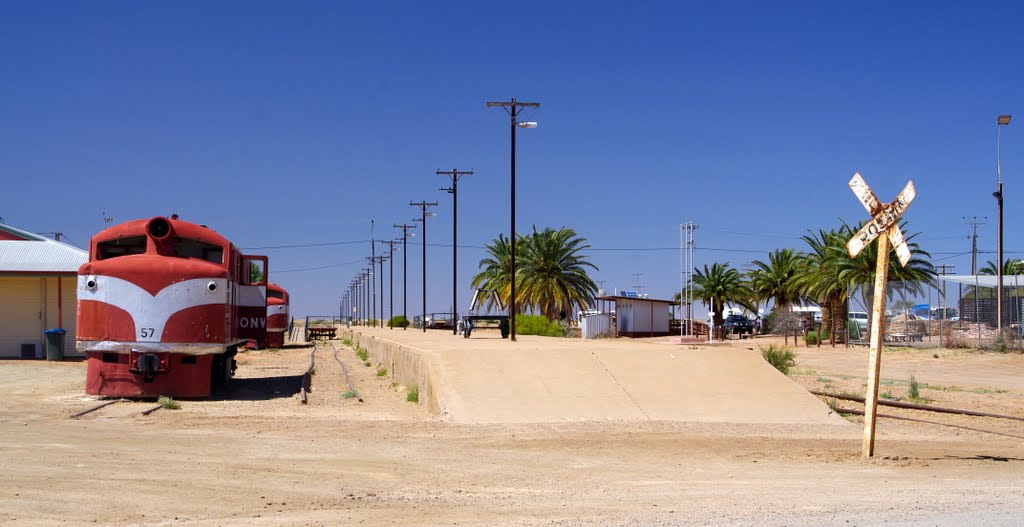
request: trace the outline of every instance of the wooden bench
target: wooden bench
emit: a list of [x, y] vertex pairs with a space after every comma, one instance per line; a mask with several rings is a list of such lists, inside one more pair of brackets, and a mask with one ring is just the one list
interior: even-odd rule
[[336, 327], [309, 327], [307, 330], [307, 340], [313, 340], [319, 338], [333, 339], [336, 335]]

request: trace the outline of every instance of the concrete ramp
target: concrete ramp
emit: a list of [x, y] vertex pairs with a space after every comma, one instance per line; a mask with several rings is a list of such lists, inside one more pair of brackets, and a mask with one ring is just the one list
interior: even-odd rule
[[[782, 424], [849, 424], [814, 396], [766, 363], [757, 351], [692, 347], [617, 339], [592, 341], [524, 336], [514, 343], [498, 338], [463, 339], [450, 333], [377, 330], [369, 329], [356, 337], [373, 355], [375, 347], [420, 355], [430, 388], [431, 405], [454, 423], [489, 423], [559, 422], [587, 420], [659, 420], [705, 422]], [[395, 374], [408, 359], [397, 361], [391, 358]]]

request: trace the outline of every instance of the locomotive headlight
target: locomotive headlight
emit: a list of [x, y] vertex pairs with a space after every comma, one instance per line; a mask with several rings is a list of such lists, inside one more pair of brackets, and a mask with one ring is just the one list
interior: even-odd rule
[[85, 284], [87, 289], [90, 291], [95, 291], [97, 287], [97, 282], [95, 278], [88, 278]]
[[216, 283], [214, 281], [210, 281], [207, 285], [207, 289], [211, 292], [215, 292], [216, 291], [218, 287]]

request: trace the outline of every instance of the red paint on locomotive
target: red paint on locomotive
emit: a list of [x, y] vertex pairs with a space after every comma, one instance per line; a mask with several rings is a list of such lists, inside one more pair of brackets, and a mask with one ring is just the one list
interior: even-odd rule
[[266, 347], [278, 348], [284, 346], [284, 337], [288, 328], [289, 320], [289, 306], [290, 302], [288, 292], [277, 284], [269, 283], [267, 290], [267, 338]]
[[265, 338], [267, 257], [243, 255], [233, 244], [212, 229], [172, 217], [124, 222], [97, 233], [90, 241], [90, 260], [79, 268], [76, 348], [87, 355], [86, 393], [117, 396], [154, 396], [203, 397], [231, 377], [237, 345], [251, 338]]

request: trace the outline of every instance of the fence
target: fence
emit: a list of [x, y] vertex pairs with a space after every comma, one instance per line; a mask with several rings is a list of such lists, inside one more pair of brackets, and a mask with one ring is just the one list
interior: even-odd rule
[[[888, 283], [883, 340], [886, 345], [916, 345], [948, 348], [1017, 349], [1022, 348], [1022, 320], [1024, 316], [1024, 277], [1020, 280], [1021, 288], [1004, 286], [1002, 335], [998, 329], [994, 280], [989, 280], [991, 287], [986, 286], [983, 278], [992, 279], [996, 277], [941, 277], [935, 282], [914, 282], [896, 281]], [[847, 306], [847, 334], [849, 342], [866, 344], [870, 331], [870, 315], [874, 291], [872, 286], [856, 286], [849, 290]]]

